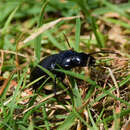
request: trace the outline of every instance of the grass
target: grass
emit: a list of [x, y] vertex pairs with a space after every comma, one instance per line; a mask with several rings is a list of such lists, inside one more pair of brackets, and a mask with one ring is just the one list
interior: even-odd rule
[[[129, 36], [130, 30], [129, 21], [130, 17], [129, 16], [130, 2], [115, 4], [105, 0], [99, 1], [101, 0], [73, 0], [69, 1], [55, 0], [35, 0], [31, 1], [27, 0], [20, 1], [14, 0], [7, 0], [5, 1], [0, 1], [0, 58], [0, 125], [0, 129], [7, 129], [11, 130], [24, 129], [39, 129], [37, 130], [46, 129], [48, 130], [53, 129], [63, 130], [76, 129], [84, 129], [88, 128], [92, 130], [96, 130], [104, 128], [106, 130], [111, 128], [116, 130], [124, 128], [129, 119], [130, 109], [130, 98], [129, 94], [130, 78], [130, 65], [129, 61], [130, 55], [130, 42]], [[97, 51], [103, 48], [107, 50], [113, 50], [121, 55], [109, 54], [98, 54], [93, 56], [97, 59], [96, 66], [89, 68], [86, 67], [69, 70], [57, 69], [57, 71], [65, 73], [67, 75], [63, 83], [57, 78], [57, 95], [53, 94], [53, 90], [49, 84], [45, 85], [45, 83], [48, 79], [39, 87], [38, 92], [33, 91], [30, 86], [29, 80], [31, 68], [37, 64], [42, 59], [46, 56], [60, 52], [60, 51], [69, 49], [65, 39], [64, 34], [66, 35], [70, 45], [75, 51], [83, 52], [87, 53]], [[55, 78], [53, 74], [45, 69], [41, 68], [53, 79]], [[51, 90], [49, 91], [41, 89], [44, 87], [45, 87]], [[72, 17], [80, 15], [82, 17]]]

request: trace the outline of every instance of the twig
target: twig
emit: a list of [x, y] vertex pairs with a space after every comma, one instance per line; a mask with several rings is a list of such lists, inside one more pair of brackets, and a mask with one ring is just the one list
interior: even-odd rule
[[[70, 20], [81, 17], [82, 16], [74, 16], [72, 17], [66, 17], [60, 18], [56, 20], [49, 23], [45, 24], [36, 31], [37, 32], [32, 33], [32, 35], [25, 39], [22, 43], [24, 43], [24, 44], [34, 39], [39, 35], [47, 30], [51, 28], [61, 21], [66, 20]], [[21, 48], [21, 47], [20, 46], [20, 48]]]
[[[116, 97], [120, 98], [118, 97], [120, 97], [119, 88], [119, 87], [115, 78], [111, 69], [107, 67], [104, 68], [108, 69], [110, 75], [113, 81], [116, 88]], [[115, 113], [118, 114], [120, 113], [121, 109], [120, 101], [118, 100], [117, 99], [116, 104]], [[115, 125], [115, 120], [113, 123], [112, 129], [113, 129]], [[117, 120], [120, 125], [120, 118]]]
[[20, 53], [15, 52], [7, 50], [1, 50], [0, 48], [0, 52], [4, 52], [8, 54], [10, 53], [11, 54], [18, 55], [23, 57], [28, 58], [28, 57]]
[[108, 69], [110, 75], [113, 81], [116, 88], [116, 94], [117, 92], [116, 96], [119, 98], [120, 97], [119, 88], [118, 84], [117, 83], [115, 78], [111, 69], [107, 67], [104, 68]]

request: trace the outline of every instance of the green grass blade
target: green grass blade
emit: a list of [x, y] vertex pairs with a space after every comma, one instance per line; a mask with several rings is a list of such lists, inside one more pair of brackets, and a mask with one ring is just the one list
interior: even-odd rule
[[104, 111], [106, 109], [103, 108], [101, 112], [100, 113], [100, 114], [97, 119], [96, 122], [97, 125], [101, 119], [102, 115], [103, 117]]
[[[41, 48], [41, 44], [42, 36], [41, 38], [42, 34], [41, 34], [35, 39], [34, 48], [36, 57], [39, 63], [40, 59]], [[44, 12], [46, 7], [48, 3], [49, 2], [45, 0], [42, 6], [41, 12], [39, 18], [37, 26], [38, 28], [42, 26], [44, 22]]]
[[64, 120], [63, 124], [62, 124], [56, 129], [59, 130], [69, 130], [71, 127], [71, 125], [72, 127], [75, 122], [76, 116], [74, 112], [71, 112], [68, 117]]
[[95, 36], [97, 41], [97, 45], [101, 48], [104, 48], [105, 46], [105, 44], [102, 39], [103, 35], [102, 36], [102, 37], [98, 34], [101, 34], [101, 31], [100, 33], [98, 32], [98, 28], [96, 24], [95, 18], [94, 17], [90, 17], [91, 19], [91, 25]]
[[88, 100], [92, 95], [95, 89], [95, 87], [91, 86], [93, 87], [90, 87], [85, 97], [84, 102]]
[[95, 123], [90, 111], [88, 107], [88, 114], [91, 122], [94, 130], [98, 130], [98, 127], [96, 125], [96, 123]]
[[[9, 107], [12, 113], [12, 114], [17, 104], [18, 100], [20, 98], [19, 95], [21, 95], [19, 94], [20, 93], [20, 88], [22, 86], [22, 83], [26, 74], [26, 72], [27, 70], [25, 69], [24, 73], [21, 75], [17, 86], [15, 91], [12, 97], [12, 99], [11, 102], [9, 103]], [[18, 99], [17, 98], [18, 98]], [[17, 100], [16, 100], [17, 99]], [[15, 104], [15, 105], [14, 105]]]
[[130, 82], [130, 75], [128, 75], [128, 76], [123, 79], [125, 80], [123, 80], [119, 83], [119, 87], [123, 86], [124, 85], [128, 82]]
[[120, 101], [122, 103], [127, 104], [125, 105], [130, 106], [130, 103], [122, 99], [115, 96], [111, 93], [107, 94], [116, 100]]
[[75, 108], [77, 108], [81, 106], [82, 106], [82, 99], [76, 82], [74, 79], [70, 78], [71, 80], [69, 81], [71, 81], [73, 96], [74, 94], [73, 98], [74, 100], [74, 104]]
[[50, 71], [43, 67], [39, 65], [36, 65], [41, 69], [54, 80], [55, 78], [54, 74], [50, 72]]
[[65, 70], [61, 69], [55, 69], [56, 71], [65, 73], [66, 74], [76, 78], [79, 79], [83, 80], [90, 83], [91, 85], [95, 86], [99, 87], [98, 86], [95, 81], [91, 80], [89, 77], [85, 77], [84, 75], [77, 73], [76, 73], [72, 71]]
[[46, 111], [45, 104], [43, 104], [43, 110], [42, 108], [43, 116], [44, 120], [46, 129], [49, 130], [50, 130], [49, 123], [47, 118], [47, 114]]
[[13, 19], [13, 18], [19, 7], [18, 5], [12, 12], [8, 18], [2, 30], [2, 35], [6, 34], [6, 30], [7, 31], [12, 19]]
[[34, 128], [34, 126], [32, 120], [31, 120], [29, 125], [27, 129], [29, 130], [33, 130]]
[[6, 38], [5, 34], [6, 34], [10, 24], [15, 14], [19, 7], [18, 5], [12, 12], [9, 16], [6, 22], [5, 23], [3, 29], [2, 27], [1, 35], [0, 44], [0, 48], [2, 48], [3, 50], [5, 43], [5, 36]]
[[130, 29], [130, 24], [129, 24], [118, 19], [118, 20], [110, 18], [101, 18], [106, 22], [113, 23], [121, 26], [125, 28]]
[[14, 73], [12, 74], [11, 75], [6, 87], [3, 92], [1, 96], [0, 94], [0, 100], [2, 103], [2, 101], [6, 96], [6, 94], [8, 90], [10, 83], [13, 77]]
[[80, 37], [80, 27], [81, 25], [80, 18], [77, 18], [76, 21], [76, 26], [75, 39], [76, 44], [75, 45], [75, 49], [78, 53], [79, 49]]
[[114, 121], [113, 122], [114, 126], [114, 130], [120, 130], [120, 122], [118, 116], [116, 114], [115, 109], [113, 112]]

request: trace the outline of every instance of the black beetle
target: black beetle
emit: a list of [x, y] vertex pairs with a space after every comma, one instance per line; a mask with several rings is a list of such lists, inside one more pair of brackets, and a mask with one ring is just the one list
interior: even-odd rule
[[[116, 53], [112, 51], [100, 51], [87, 54], [82, 52], [78, 52], [71, 50], [68, 50], [64, 51], [59, 52], [61, 53], [51, 55], [47, 57], [40, 61], [39, 65], [48, 70], [54, 74], [56, 74], [54, 75], [62, 80], [64, 80], [65, 76], [66, 75], [60, 72], [55, 71], [55, 69], [59, 68], [59, 66], [64, 69], [67, 70], [69, 70], [75, 67], [83, 67], [87, 66], [89, 67], [94, 65], [96, 61], [94, 57], [90, 55], [92, 55], [98, 53]], [[33, 84], [33, 88], [36, 89], [43, 83], [48, 76], [42, 69], [37, 66], [33, 68], [30, 75], [30, 82], [31, 82], [37, 79], [42, 76], [46, 76], [45, 77], [41, 79], [37, 82]]]

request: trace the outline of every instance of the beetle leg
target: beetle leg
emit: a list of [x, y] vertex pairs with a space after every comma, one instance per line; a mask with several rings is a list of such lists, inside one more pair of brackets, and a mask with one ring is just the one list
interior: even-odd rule
[[56, 97], [56, 76], [55, 74], [54, 82], [53, 89], [55, 95]]

